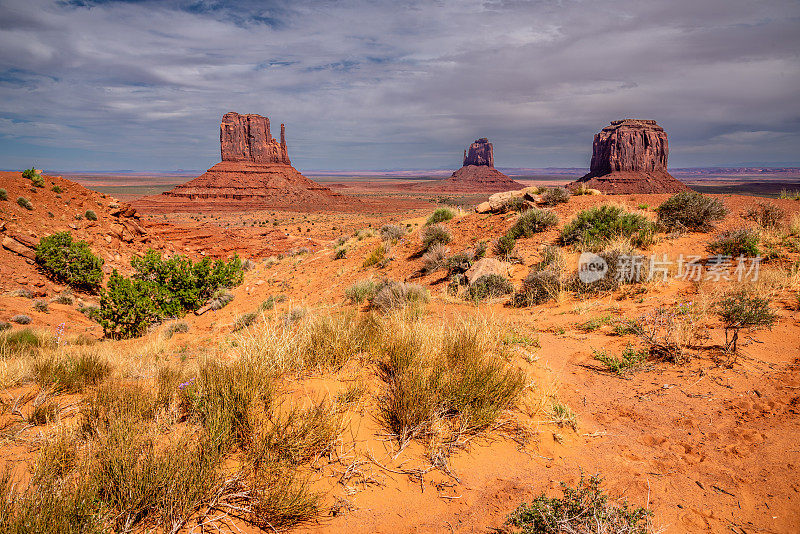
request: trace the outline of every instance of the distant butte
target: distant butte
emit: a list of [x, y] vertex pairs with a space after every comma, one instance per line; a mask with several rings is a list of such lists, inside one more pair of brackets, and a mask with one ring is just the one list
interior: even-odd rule
[[480, 138], [472, 143], [464, 153], [463, 166], [455, 172], [447, 179], [425, 185], [425, 189], [447, 192], [498, 192], [521, 189], [525, 187], [494, 168], [494, 162], [493, 145], [485, 138]]
[[575, 182], [568, 185], [569, 189], [581, 186], [599, 190], [605, 193], [616, 194], [643, 193], [674, 193], [690, 189], [667, 172], [668, 146], [667, 133], [654, 120], [634, 119], [615, 120], [594, 136], [590, 172]]
[[222, 161], [211, 168], [204, 174], [161, 195], [145, 197], [135, 202], [137, 206], [149, 209], [165, 209], [171, 206], [180, 209], [188, 202], [192, 205], [210, 201], [221, 207], [231, 207], [231, 203], [257, 207], [324, 208], [345, 203], [344, 197], [305, 177], [291, 165], [286, 144], [285, 127], [281, 123], [280, 142], [271, 137], [269, 118], [259, 115], [230, 112], [223, 115], [220, 127], [220, 149]]

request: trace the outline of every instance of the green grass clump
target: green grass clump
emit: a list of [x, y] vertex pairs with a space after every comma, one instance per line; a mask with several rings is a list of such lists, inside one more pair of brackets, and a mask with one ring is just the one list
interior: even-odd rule
[[558, 216], [553, 212], [535, 208], [531, 208], [521, 213], [514, 225], [508, 231], [507, 235], [515, 239], [532, 237], [534, 234], [542, 232], [554, 226], [558, 223]]
[[453, 219], [456, 215], [454, 211], [448, 208], [437, 208], [429, 217], [426, 221], [425, 225], [429, 226], [435, 224], [447, 221]]
[[632, 246], [645, 248], [654, 242], [655, 225], [645, 217], [641, 215], [627, 212], [621, 207], [612, 205], [603, 205], [582, 211], [561, 230], [560, 241], [564, 246], [574, 244], [586, 249], [597, 249], [615, 240], [620, 238], [629, 240]]
[[85, 241], [73, 241], [71, 234], [67, 232], [60, 232], [42, 238], [36, 248], [36, 262], [51, 278], [75, 288], [90, 291], [98, 290], [103, 277], [102, 265], [104, 261], [92, 253]]
[[98, 217], [96, 213], [92, 210], [86, 210], [85, 215], [86, 219], [92, 221], [97, 221]]
[[469, 300], [478, 301], [499, 297], [513, 292], [513, 286], [510, 280], [505, 276], [497, 274], [489, 274], [481, 276], [477, 279], [469, 286], [468, 295]]
[[57, 185], [54, 185], [52, 188], [52, 192], [59, 194], [63, 193], [64, 189]]
[[10, 352], [34, 352], [39, 349], [53, 346], [53, 340], [48, 336], [35, 330], [28, 328], [17, 330], [10, 330], [10, 324], [9, 328], [5, 328], [0, 333], [0, 354], [7, 354]]
[[790, 190], [784, 189], [779, 193], [779, 198], [781, 199], [800, 200], [800, 190]]
[[388, 248], [385, 244], [381, 244], [374, 248], [370, 253], [365, 259], [362, 265], [362, 268], [366, 268], [370, 267], [374, 265], [382, 266], [387, 257]]
[[0, 188], [0, 201], [7, 201], [8, 199], [8, 194], [6, 190], [2, 188]]
[[446, 332], [442, 338], [437, 340], [435, 353], [431, 354], [423, 349], [423, 337], [428, 335], [419, 330], [399, 332], [385, 340], [380, 350], [380, 371], [387, 388], [379, 399], [380, 421], [403, 444], [413, 439], [426, 439], [438, 435], [440, 443], [452, 443], [464, 435], [474, 435], [489, 428], [505, 409], [512, 407], [520, 397], [525, 386], [524, 374], [506, 363], [482, 323], [475, 321], [461, 323]]
[[779, 228], [786, 217], [786, 212], [781, 208], [770, 202], [757, 202], [755, 206], [750, 207], [743, 217], [754, 222], [763, 228], [770, 229], [774, 229]]
[[371, 305], [378, 310], [382, 312], [388, 312], [392, 310], [407, 309], [415, 313], [421, 312], [430, 299], [427, 289], [417, 284], [394, 281], [384, 281], [378, 287], [374, 296], [371, 301]]
[[629, 344], [622, 353], [621, 356], [609, 355], [604, 351], [595, 351], [593, 356], [595, 360], [601, 362], [608, 371], [618, 375], [623, 375], [641, 366], [647, 360], [647, 353], [643, 351], [637, 351]]
[[571, 195], [570, 191], [568, 189], [560, 187], [547, 188], [542, 195], [542, 200], [545, 205], [550, 206], [555, 206], [555, 205], [568, 202]]
[[87, 352], [80, 352], [79, 354], [59, 357], [55, 356], [44, 357], [36, 361], [33, 366], [33, 378], [41, 387], [50, 388], [55, 391], [76, 392], [82, 391], [86, 386], [97, 385], [109, 375], [111, 368], [109, 364], [95, 353]]
[[721, 201], [693, 191], [685, 191], [672, 196], [656, 208], [659, 222], [670, 230], [705, 230], [712, 227], [714, 223], [720, 221], [727, 215], [728, 211]]
[[360, 304], [373, 298], [377, 292], [378, 288], [378, 284], [372, 280], [369, 279], [365, 280], [361, 280], [354, 283], [345, 290], [345, 296], [351, 304]]
[[525, 534], [598, 533], [649, 534], [653, 532], [650, 519], [651, 512], [641, 507], [631, 507], [625, 502], [618, 504], [611, 503], [601, 488], [602, 479], [597, 476], [591, 476], [587, 481], [581, 473], [581, 479], [575, 489], [562, 483], [562, 498], [551, 498], [542, 493], [529, 504], [524, 502], [507, 519], [508, 524], [519, 529]]
[[233, 327], [233, 331], [236, 332], [246, 328], [254, 324], [258, 316], [256, 312], [248, 312], [237, 317], [234, 323]]
[[25, 209], [29, 210], [33, 210], [33, 204], [27, 198], [23, 197], [18, 197], [17, 202], [17, 204]]
[[382, 240], [389, 243], [395, 243], [399, 240], [404, 236], [406, 232], [404, 228], [397, 225], [388, 224], [380, 227], [380, 235]]
[[505, 258], [510, 258], [516, 245], [516, 240], [513, 236], [506, 234], [497, 239], [494, 244], [493, 251], [496, 255]]
[[447, 245], [451, 241], [452, 237], [449, 230], [444, 225], [436, 223], [422, 229], [421, 234], [421, 239], [424, 252], [437, 244]]
[[595, 331], [604, 326], [612, 322], [612, 318], [610, 315], [606, 315], [593, 318], [586, 321], [577, 325], [578, 329], [584, 332], [591, 332]]
[[742, 229], [729, 230], [722, 233], [715, 237], [707, 246], [708, 250], [714, 254], [735, 257], [741, 256], [750, 257], [754, 257], [760, 255], [760, 248], [761, 238], [758, 232], [747, 228], [740, 228]]
[[286, 295], [282, 294], [275, 295], [271, 295], [259, 305], [258, 311], [262, 312], [265, 311], [272, 310], [275, 306], [275, 305], [286, 301]]

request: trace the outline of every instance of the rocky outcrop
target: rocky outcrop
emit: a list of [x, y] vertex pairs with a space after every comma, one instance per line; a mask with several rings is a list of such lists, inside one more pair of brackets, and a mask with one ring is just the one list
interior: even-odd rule
[[465, 153], [462, 166], [470, 166], [468, 165], [494, 167], [493, 146], [488, 140], [487, 138], [482, 138], [473, 142]]
[[202, 175], [165, 193], [159, 197], [144, 197], [136, 202], [137, 207], [150, 211], [162, 211], [169, 208], [209, 201], [257, 207], [325, 207], [343, 200], [341, 196], [305, 177], [292, 166], [288, 154], [284, 124], [281, 125], [280, 142], [271, 137], [269, 118], [260, 115], [229, 112], [222, 117], [220, 128], [220, 148], [222, 160]]
[[597, 189], [606, 193], [670, 193], [688, 190], [687, 186], [670, 175], [667, 171], [667, 162], [669, 152], [667, 134], [654, 120], [632, 119], [616, 120], [595, 135], [589, 173], [577, 181], [569, 184], [570, 189], [581, 186]]
[[439, 192], [460, 192], [473, 193], [496, 192], [520, 189], [524, 186], [494, 168], [493, 146], [486, 137], [475, 141], [464, 151], [463, 166], [455, 172], [447, 179], [421, 186], [427, 190]]
[[220, 137], [221, 157], [222, 161], [237, 161], [269, 164], [270, 163], [291, 165], [288, 155], [285, 138], [285, 126], [281, 124], [280, 143], [271, 136], [269, 118], [254, 114], [241, 115], [235, 112], [229, 112], [223, 116], [220, 128]]

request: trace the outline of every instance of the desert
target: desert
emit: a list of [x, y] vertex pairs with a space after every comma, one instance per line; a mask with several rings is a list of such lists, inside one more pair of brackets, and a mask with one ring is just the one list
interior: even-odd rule
[[[0, 3], [0, 41], [14, 47], [0, 53], [0, 186], [0, 533], [488, 533], [519, 534], [800, 533], [800, 167], [791, 93], [797, 8], [793, 3], [660, 6], [607, 1], [592, 5], [418, 4], [409, 9], [383, 4], [93, 2]], [[743, 75], [756, 63], [766, 72], [755, 94]], [[661, 76], [670, 64], [680, 72], [677, 83]]]

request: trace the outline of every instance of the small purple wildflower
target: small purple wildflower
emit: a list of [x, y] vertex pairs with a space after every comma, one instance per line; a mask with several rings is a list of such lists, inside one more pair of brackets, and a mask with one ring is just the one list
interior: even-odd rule
[[65, 327], [65, 323], [63, 322], [57, 326], [56, 331], [55, 337], [56, 339], [56, 344], [59, 345], [61, 344], [61, 340]]
[[190, 386], [195, 382], [196, 378], [191, 378], [191, 379], [183, 383], [178, 386], [180, 390], [183, 390], [185, 388]]

